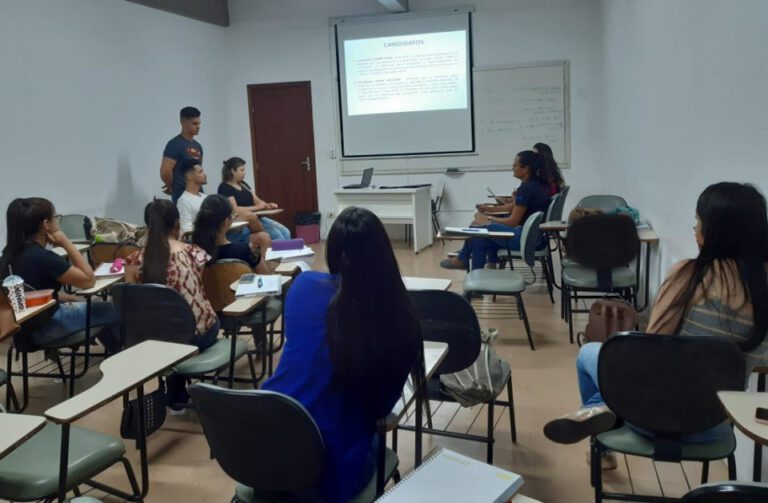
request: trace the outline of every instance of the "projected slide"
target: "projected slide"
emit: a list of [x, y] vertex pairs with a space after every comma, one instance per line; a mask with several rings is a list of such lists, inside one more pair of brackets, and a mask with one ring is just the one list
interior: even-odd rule
[[347, 112], [350, 116], [389, 113], [466, 109], [468, 105], [467, 31], [461, 30], [425, 34], [344, 40]]

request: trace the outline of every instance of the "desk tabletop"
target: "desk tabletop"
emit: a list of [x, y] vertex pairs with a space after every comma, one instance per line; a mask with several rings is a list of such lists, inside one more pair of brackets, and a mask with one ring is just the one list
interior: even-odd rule
[[455, 240], [464, 240], [481, 238], [500, 239], [509, 239], [514, 238], [516, 234], [513, 232], [503, 232], [473, 233], [470, 232], [466, 233], [446, 233], [442, 230], [437, 234], [436, 239]]
[[[260, 295], [256, 296], [252, 296], [236, 298], [233, 302], [223, 308], [222, 312], [224, 315], [237, 317], [242, 316], [251, 312], [258, 307], [265, 301], [265, 299], [274, 295]], [[283, 288], [292, 281], [292, 277], [287, 275], [281, 275], [281, 288]], [[236, 291], [239, 283], [239, 279], [230, 284], [230, 289]]]
[[[90, 249], [90, 243], [73, 243], [74, 247], [81, 253]], [[55, 247], [51, 249], [54, 253], [63, 258], [67, 257], [68, 255], [66, 251], [63, 247]]]
[[[437, 369], [444, 359], [448, 352], [448, 346], [446, 343], [429, 341], [424, 341], [425, 377], [427, 381], [433, 376]], [[396, 403], [393, 410], [385, 420], [387, 429], [394, 427], [404, 415], [410, 405], [414, 402], [415, 398], [412, 382], [410, 376], [405, 384], [401, 398]]]
[[17, 447], [42, 429], [46, 423], [46, 419], [42, 416], [2, 413], [0, 416], [0, 459], [3, 458]]
[[124, 350], [104, 360], [99, 367], [102, 374], [101, 380], [89, 389], [47, 410], [44, 415], [50, 420], [60, 424], [72, 422], [149, 380], [198, 352], [195, 346], [152, 340], [148, 340]]
[[[553, 221], [540, 224], [540, 230], [547, 232], [560, 232], [568, 230], [568, 222], [564, 221]], [[653, 229], [647, 228], [636, 229], [641, 242], [650, 243], [658, 242], [660, 239], [657, 233]]]
[[757, 443], [763, 445], [768, 445], [768, 425], [762, 424], [755, 421], [755, 412], [757, 407], [768, 408], [768, 394], [756, 392], [722, 391], [717, 393], [718, 397], [723, 405], [726, 412], [738, 429]]
[[424, 290], [448, 290], [451, 284], [451, 280], [438, 278], [416, 277], [411, 277], [403, 276], [402, 279], [406, 289], [411, 291]]
[[271, 209], [255, 210], [251, 212], [253, 214], [259, 216], [267, 216], [274, 215], [282, 213], [285, 210], [281, 208], [274, 208], [276, 209]]
[[75, 294], [86, 296], [93, 295], [98, 293], [123, 280], [124, 274], [119, 275], [100, 277], [96, 278], [94, 286], [88, 289], [76, 290]]
[[19, 325], [30, 319], [45, 311], [51, 307], [56, 304], [56, 300], [52, 299], [44, 304], [37, 306], [29, 307], [20, 313], [15, 315], [16, 321]]

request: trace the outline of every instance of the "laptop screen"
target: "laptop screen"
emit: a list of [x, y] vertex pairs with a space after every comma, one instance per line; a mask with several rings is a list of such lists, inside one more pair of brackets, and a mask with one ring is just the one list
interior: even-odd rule
[[372, 179], [374, 168], [368, 168], [364, 170], [362, 177], [361, 184], [364, 188], [370, 186]]

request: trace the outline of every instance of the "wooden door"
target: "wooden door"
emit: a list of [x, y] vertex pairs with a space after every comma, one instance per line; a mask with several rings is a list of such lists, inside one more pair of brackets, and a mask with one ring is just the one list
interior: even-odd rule
[[273, 217], [294, 231], [294, 217], [297, 213], [317, 211], [318, 205], [310, 82], [292, 82], [247, 86], [248, 93], [254, 169], [255, 189], [258, 196], [265, 201], [275, 202], [286, 211]]

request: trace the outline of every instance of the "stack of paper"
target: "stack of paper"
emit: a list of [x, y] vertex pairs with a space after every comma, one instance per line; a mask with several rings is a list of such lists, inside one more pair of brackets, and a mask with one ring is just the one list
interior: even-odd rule
[[313, 250], [307, 246], [305, 246], [301, 249], [295, 250], [284, 250], [276, 251], [271, 248], [268, 248], [265, 255], [265, 260], [270, 261], [278, 260], [284, 262], [290, 262], [303, 261], [312, 264], [315, 258], [315, 254]]
[[381, 497], [378, 501], [389, 503], [407, 503], [419, 501], [434, 501], [444, 503], [487, 502], [502, 503], [507, 502], [519, 489], [523, 482], [521, 475], [475, 460], [449, 450], [438, 447], [423, 461], [422, 465], [404, 476], [402, 480]]
[[239, 282], [234, 296], [238, 297], [260, 296], [269, 295], [277, 295], [281, 293], [282, 277], [279, 275], [258, 275], [254, 277], [252, 282], [242, 283]]

